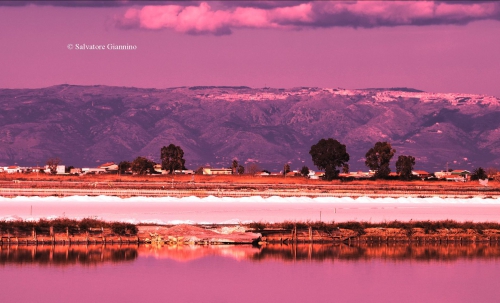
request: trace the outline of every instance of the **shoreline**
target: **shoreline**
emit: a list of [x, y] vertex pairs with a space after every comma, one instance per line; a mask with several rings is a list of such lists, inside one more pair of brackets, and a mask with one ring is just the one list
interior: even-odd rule
[[305, 244], [310, 243], [335, 244], [405, 244], [500, 243], [500, 223], [486, 222], [457, 222], [452, 220], [403, 222], [397, 221], [381, 223], [359, 222], [344, 222], [338, 223], [285, 221], [280, 223], [255, 222], [250, 224], [228, 225], [194, 225], [182, 224], [170, 226], [160, 225], [137, 225], [88, 219], [80, 220], [57, 219], [55, 220], [41, 220], [37, 222], [15, 221], [0, 221], [0, 245], [76, 245], [118, 244], [203, 245], [246, 244], [260, 245], [271, 244]]
[[62, 181], [39, 181], [27, 180], [0, 181], [0, 196], [7, 197], [14, 197], [23, 196], [30, 197], [37, 196], [42, 197], [53, 196], [57, 197], [80, 196], [112, 196], [124, 198], [135, 197], [174, 197], [178, 198], [187, 197], [230, 197], [235, 198], [259, 196], [264, 197], [307, 197], [311, 198], [324, 197], [340, 198], [344, 197], [357, 198], [361, 197], [380, 198], [398, 198], [403, 197], [426, 198], [432, 197], [449, 198], [470, 198], [474, 197], [487, 198], [500, 198], [500, 187], [497, 181], [488, 186], [483, 186], [476, 184], [463, 184], [435, 182], [365, 182], [356, 183], [348, 182], [320, 183], [316, 184], [286, 183], [208, 182], [175, 181], [164, 181], [116, 182], [110, 181], [104, 182]]

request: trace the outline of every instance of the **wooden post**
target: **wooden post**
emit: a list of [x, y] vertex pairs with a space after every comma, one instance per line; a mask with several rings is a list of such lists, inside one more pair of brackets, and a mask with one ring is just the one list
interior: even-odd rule
[[298, 239], [297, 234], [297, 228], [295, 224], [294, 229], [294, 234], [293, 232], [294, 236], [294, 243], [296, 244]]

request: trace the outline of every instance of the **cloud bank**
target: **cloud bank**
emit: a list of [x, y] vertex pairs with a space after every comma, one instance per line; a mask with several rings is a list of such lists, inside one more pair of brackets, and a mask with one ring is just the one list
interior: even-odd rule
[[389, 1], [385, 2], [371, 1], [332, 2], [318, 1], [275, 6], [249, 6], [239, 5], [236, 1], [234, 6], [203, 2], [196, 5], [147, 5], [141, 8], [129, 8], [123, 15], [116, 18], [116, 25], [121, 28], [137, 28], [153, 30], [166, 29], [171, 29], [181, 33], [196, 34], [209, 34], [220, 35], [231, 34], [233, 29], [244, 28], [261, 28], [299, 30], [309, 28], [350, 27], [357, 28], [371, 28], [385, 26], [419, 26], [448, 24], [463, 25], [473, 21], [484, 20], [500, 20], [500, 2], [440, 2], [436, 1], [414, 2], [403, 1], [397, 2]]

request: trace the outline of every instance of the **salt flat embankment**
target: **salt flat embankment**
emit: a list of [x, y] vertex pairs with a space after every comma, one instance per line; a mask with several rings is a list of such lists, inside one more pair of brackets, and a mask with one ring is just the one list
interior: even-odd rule
[[353, 184], [312, 185], [308, 184], [223, 183], [165, 182], [75, 182], [53, 181], [1, 181], [0, 186], [0, 196], [8, 197], [23, 196], [106, 196], [129, 197], [187, 197], [191, 196], [200, 197], [214, 196], [219, 197], [248, 197], [252, 196], [269, 197], [273, 196], [286, 197], [349, 197], [353, 198], [364, 197], [379, 198], [384, 197], [423, 197], [460, 198], [476, 197], [500, 198], [500, 186], [490, 186], [486, 187], [474, 184], [463, 186], [458, 186], [454, 184], [437, 185], [431, 184], [420, 185], [380, 184], [376, 183], [359, 185]]

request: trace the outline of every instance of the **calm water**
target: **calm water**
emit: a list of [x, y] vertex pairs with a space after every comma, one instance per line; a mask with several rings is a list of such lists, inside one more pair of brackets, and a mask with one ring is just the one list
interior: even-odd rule
[[274, 245], [259, 248], [248, 246], [166, 246], [162, 247], [142, 245], [138, 246], [20, 246], [0, 246], [0, 281], [2, 302], [163, 302], [498, 302], [500, 291], [498, 280], [500, 273], [500, 247], [495, 245], [445, 245], [429, 246], [387, 245], [367, 246], [319, 245], [288, 246]]
[[403, 221], [416, 220], [443, 220], [450, 219], [460, 221], [487, 221], [500, 222], [500, 199], [484, 199], [476, 197], [468, 199], [418, 198], [379, 198], [375, 199], [363, 197], [358, 199], [346, 198], [322, 198], [290, 197], [286, 198], [274, 197], [219, 198], [215, 197], [198, 198], [194, 197], [176, 198], [165, 197], [159, 198], [151, 198], [137, 197], [124, 199], [109, 196], [89, 197], [74, 196], [65, 198], [51, 197], [32, 197], [0, 198], [0, 220], [24, 219], [28, 220], [59, 217], [78, 218], [95, 217], [107, 220], [114, 220], [134, 222], [155, 222], [163, 224], [196, 223], [232, 223], [262, 221], [272, 222], [317, 220], [342, 222], [351, 220], [377, 222], [397, 220]]

